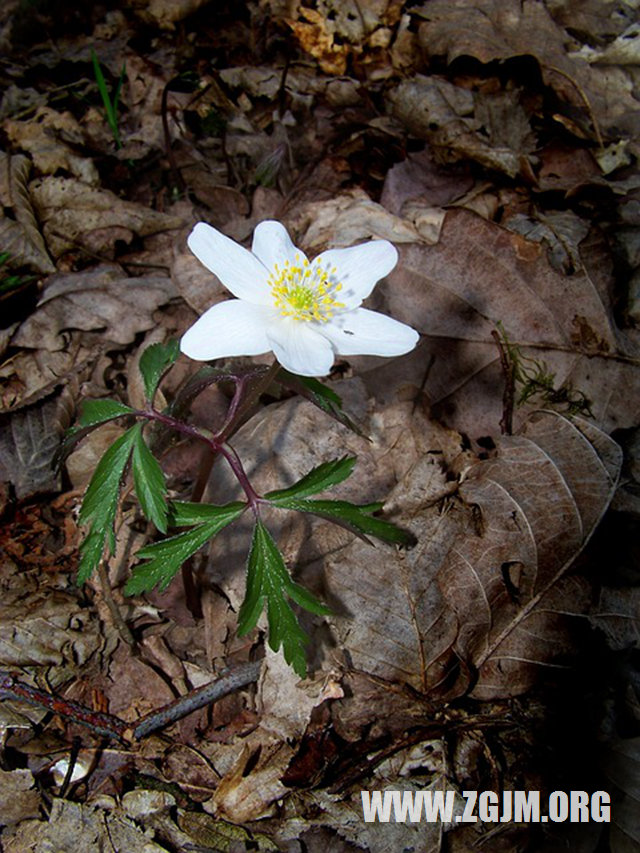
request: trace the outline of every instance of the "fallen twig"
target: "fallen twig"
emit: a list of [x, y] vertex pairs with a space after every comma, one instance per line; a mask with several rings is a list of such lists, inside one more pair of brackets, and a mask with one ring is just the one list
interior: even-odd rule
[[78, 703], [30, 686], [18, 680], [10, 672], [0, 671], [0, 699], [12, 699], [22, 701], [63, 716], [90, 729], [96, 734], [126, 743], [135, 742], [205, 706], [257, 680], [262, 662], [256, 661], [236, 666], [214, 681], [207, 684], [146, 715], [135, 726], [122, 720], [117, 716], [92, 710]]

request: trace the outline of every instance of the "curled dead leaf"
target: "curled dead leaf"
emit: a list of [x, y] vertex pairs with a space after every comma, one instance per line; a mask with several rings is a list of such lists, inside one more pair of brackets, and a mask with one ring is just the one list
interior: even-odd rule
[[116, 240], [131, 240], [134, 234], [142, 237], [164, 231], [179, 228], [183, 223], [179, 217], [155, 211], [136, 203], [124, 201], [110, 191], [92, 187], [76, 179], [57, 177], [46, 177], [32, 182], [28, 187], [43, 228], [48, 245], [56, 257], [69, 250], [81, 246], [89, 246], [93, 252], [105, 252], [112, 248]]
[[83, 273], [58, 274], [49, 279], [42, 298], [34, 314], [21, 325], [12, 341], [17, 346], [54, 351], [64, 349], [66, 345], [64, 334], [66, 330], [79, 329], [86, 331], [103, 330], [107, 339], [120, 344], [130, 343], [137, 333], [154, 327], [153, 313], [159, 306], [167, 303], [176, 295], [171, 279], [159, 276], [145, 276], [137, 278], [124, 278], [119, 267], [105, 264]]

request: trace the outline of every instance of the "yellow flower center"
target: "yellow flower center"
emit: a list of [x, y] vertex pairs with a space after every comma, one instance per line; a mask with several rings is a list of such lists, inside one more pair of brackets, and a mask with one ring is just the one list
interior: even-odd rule
[[335, 276], [336, 268], [324, 270], [317, 260], [310, 264], [308, 260], [300, 261], [300, 256], [296, 254], [293, 265], [287, 260], [282, 268], [277, 264], [268, 279], [275, 306], [283, 317], [291, 317], [303, 321], [327, 322], [333, 315], [335, 311], [344, 308], [345, 304], [336, 300], [335, 295], [342, 289], [342, 285]]

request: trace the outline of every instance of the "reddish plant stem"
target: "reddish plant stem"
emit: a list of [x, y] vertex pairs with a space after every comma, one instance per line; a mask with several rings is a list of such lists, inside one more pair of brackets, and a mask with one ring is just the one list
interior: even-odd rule
[[271, 366], [263, 374], [249, 395], [243, 401], [242, 396], [245, 386], [254, 376], [241, 377], [242, 388], [237, 386], [225, 423], [216, 436], [220, 440], [226, 441], [251, 415], [261, 396], [265, 393], [276, 378], [280, 369], [280, 365], [275, 359]]
[[219, 439], [208, 431], [197, 428], [152, 409], [135, 411], [135, 415], [159, 422], [176, 431], [207, 444], [213, 453], [219, 453], [225, 458], [246, 495], [249, 504], [254, 512], [257, 513], [261, 498], [252, 487], [240, 458], [232, 447]]

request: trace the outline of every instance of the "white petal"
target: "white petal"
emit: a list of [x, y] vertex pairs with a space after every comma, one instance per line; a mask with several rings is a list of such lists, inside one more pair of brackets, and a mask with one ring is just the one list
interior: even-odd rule
[[289, 371], [298, 375], [307, 376], [323, 376], [329, 373], [334, 360], [334, 351], [328, 340], [316, 331], [307, 323], [289, 318], [280, 318], [267, 328], [267, 335], [278, 362]]
[[321, 263], [322, 267], [331, 271], [335, 266], [336, 272], [330, 277], [341, 282], [343, 286], [337, 297], [348, 309], [356, 308], [372, 291], [378, 281], [389, 273], [397, 263], [398, 255], [396, 248], [387, 240], [375, 240], [370, 242], [344, 249], [332, 249], [321, 254], [315, 261]]
[[265, 220], [257, 225], [254, 231], [252, 247], [252, 252], [265, 266], [271, 272], [277, 262], [281, 268], [287, 260], [291, 265], [295, 262], [297, 255], [300, 262], [306, 259], [305, 254], [293, 244], [286, 229], [280, 222], [273, 220]]
[[353, 311], [340, 314], [322, 326], [320, 331], [333, 345], [339, 355], [365, 355], [398, 356], [411, 351], [417, 344], [419, 335], [414, 329], [390, 317], [367, 309], [360, 308]]
[[180, 342], [180, 350], [191, 359], [202, 361], [233, 356], [249, 356], [261, 354], [271, 350], [271, 345], [267, 339], [265, 329], [272, 322], [274, 313], [271, 309], [234, 299], [220, 303], [209, 308], [183, 336]]
[[187, 242], [190, 249], [207, 268], [216, 275], [228, 290], [235, 296], [253, 303], [266, 305], [271, 303], [271, 293], [267, 284], [268, 272], [262, 263], [250, 252], [220, 232], [205, 223], [201, 222], [196, 225], [189, 236]]

